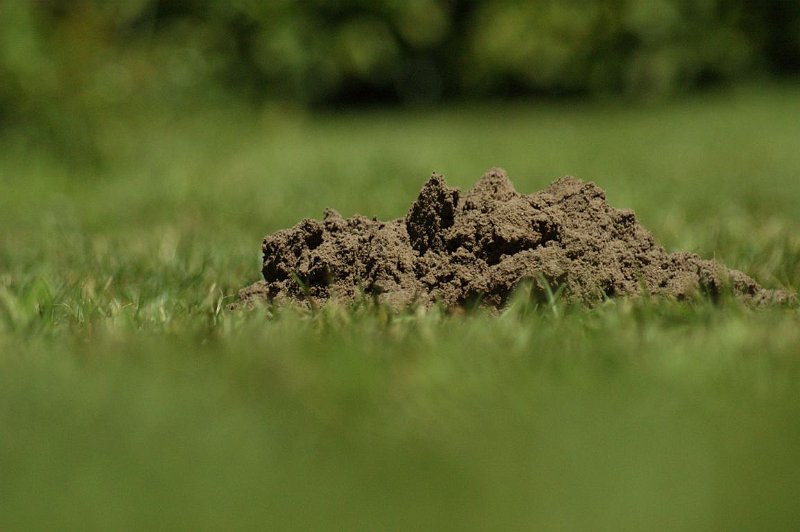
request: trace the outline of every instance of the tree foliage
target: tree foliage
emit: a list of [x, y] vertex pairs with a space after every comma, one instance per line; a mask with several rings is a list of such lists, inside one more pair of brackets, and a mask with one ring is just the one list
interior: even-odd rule
[[83, 116], [90, 110], [155, 101], [176, 105], [200, 97], [242, 97], [255, 100], [287, 99], [305, 104], [326, 104], [374, 99], [415, 103], [436, 101], [441, 98], [564, 93], [646, 95], [666, 95], [717, 80], [735, 80], [755, 72], [783, 73], [800, 70], [800, 3], [788, 0], [547, 0], [525, 2], [514, 0], [275, 0], [181, 0], [41, 0], [34, 2], [0, 0], [0, 118]]

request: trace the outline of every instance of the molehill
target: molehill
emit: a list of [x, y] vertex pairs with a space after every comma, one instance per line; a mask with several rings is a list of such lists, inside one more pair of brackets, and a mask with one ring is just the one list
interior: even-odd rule
[[530, 282], [532, 296], [544, 300], [555, 294], [570, 302], [591, 303], [614, 297], [650, 295], [685, 300], [700, 297], [720, 298], [725, 292], [753, 305], [790, 302], [795, 296], [784, 291], [764, 289], [747, 275], [691, 253], [667, 253], [638, 222], [633, 211], [609, 206], [604, 191], [593, 183], [570, 177], [559, 178], [546, 189], [530, 195], [519, 195], [502, 169], [491, 169], [466, 194], [448, 186], [442, 176], [433, 173], [404, 218], [386, 222], [357, 215], [347, 219], [327, 208], [323, 220], [304, 219], [292, 228], [276, 232], [263, 240], [263, 280], [240, 291], [240, 302], [246, 306], [257, 300], [275, 301], [300, 300], [316, 306], [333, 297], [347, 302], [363, 296], [397, 308], [438, 303], [450, 308], [479, 305], [501, 308], [524, 280]]

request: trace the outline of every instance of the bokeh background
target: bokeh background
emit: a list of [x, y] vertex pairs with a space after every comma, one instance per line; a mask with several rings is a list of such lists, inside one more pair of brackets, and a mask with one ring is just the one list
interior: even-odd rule
[[25, 127], [71, 149], [91, 149], [107, 132], [103, 127], [109, 116], [144, 109], [188, 112], [202, 103], [238, 102], [258, 106], [272, 100], [316, 107], [375, 105], [429, 106], [444, 101], [490, 98], [582, 96], [593, 97], [662, 98], [698, 89], [755, 78], [795, 76], [800, 70], [800, 4], [791, 0], [545, 0], [526, 2], [510, 0], [310, 0], [306, 1], [208, 0], [38, 0], [34, 1], [0, 0], [0, 123], [3, 130]]

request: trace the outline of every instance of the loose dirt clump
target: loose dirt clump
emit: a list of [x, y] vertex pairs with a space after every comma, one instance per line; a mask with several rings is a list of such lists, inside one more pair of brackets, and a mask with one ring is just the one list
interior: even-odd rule
[[501, 308], [523, 280], [531, 283], [533, 296], [544, 300], [556, 293], [566, 301], [590, 304], [610, 297], [651, 295], [683, 300], [699, 297], [720, 298], [725, 292], [751, 304], [787, 303], [795, 298], [791, 293], [764, 289], [746, 274], [690, 253], [667, 253], [638, 222], [632, 210], [611, 208], [602, 189], [592, 183], [569, 177], [561, 178], [542, 191], [529, 195], [518, 194], [502, 169], [492, 169], [466, 194], [448, 186], [440, 175], [432, 175], [403, 219], [381, 221], [357, 215], [346, 219], [329, 208], [322, 221], [305, 219], [293, 227], [267, 236], [263, 242], [263, 280], [240, 291], [240, 300], [246, 305], [256, 300], [280, 301], [303, 300], [315, 305], [334, 297], [345, 301], [366, 295], [395, 308], [440, 303], [448, 307], [483, 305]]

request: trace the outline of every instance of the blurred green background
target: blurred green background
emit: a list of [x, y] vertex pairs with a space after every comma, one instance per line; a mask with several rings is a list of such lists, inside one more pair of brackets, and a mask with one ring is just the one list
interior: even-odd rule
[[442, 101], [531, 95], [544, 96], [580, 95], [661, 98], [698, 88], [756, 78], [796, 75], [800, 67], [800, 4], [791, 0], [543, 0], [528, 2], [509, 0], [311, 0], [307, 1], [209, 0], [42, 0], [34, 1], [0, 0], [0, 128], [27, 127], [70, 150], [87, 149], [106, 134], [102, 124], [109, 115], [158, 107], [163, 112], [194, 109], [200, 102], [244, 102], [251, 104], [278, 101], [317, 106], [358, 105], [369, 103], [428, 105]]

